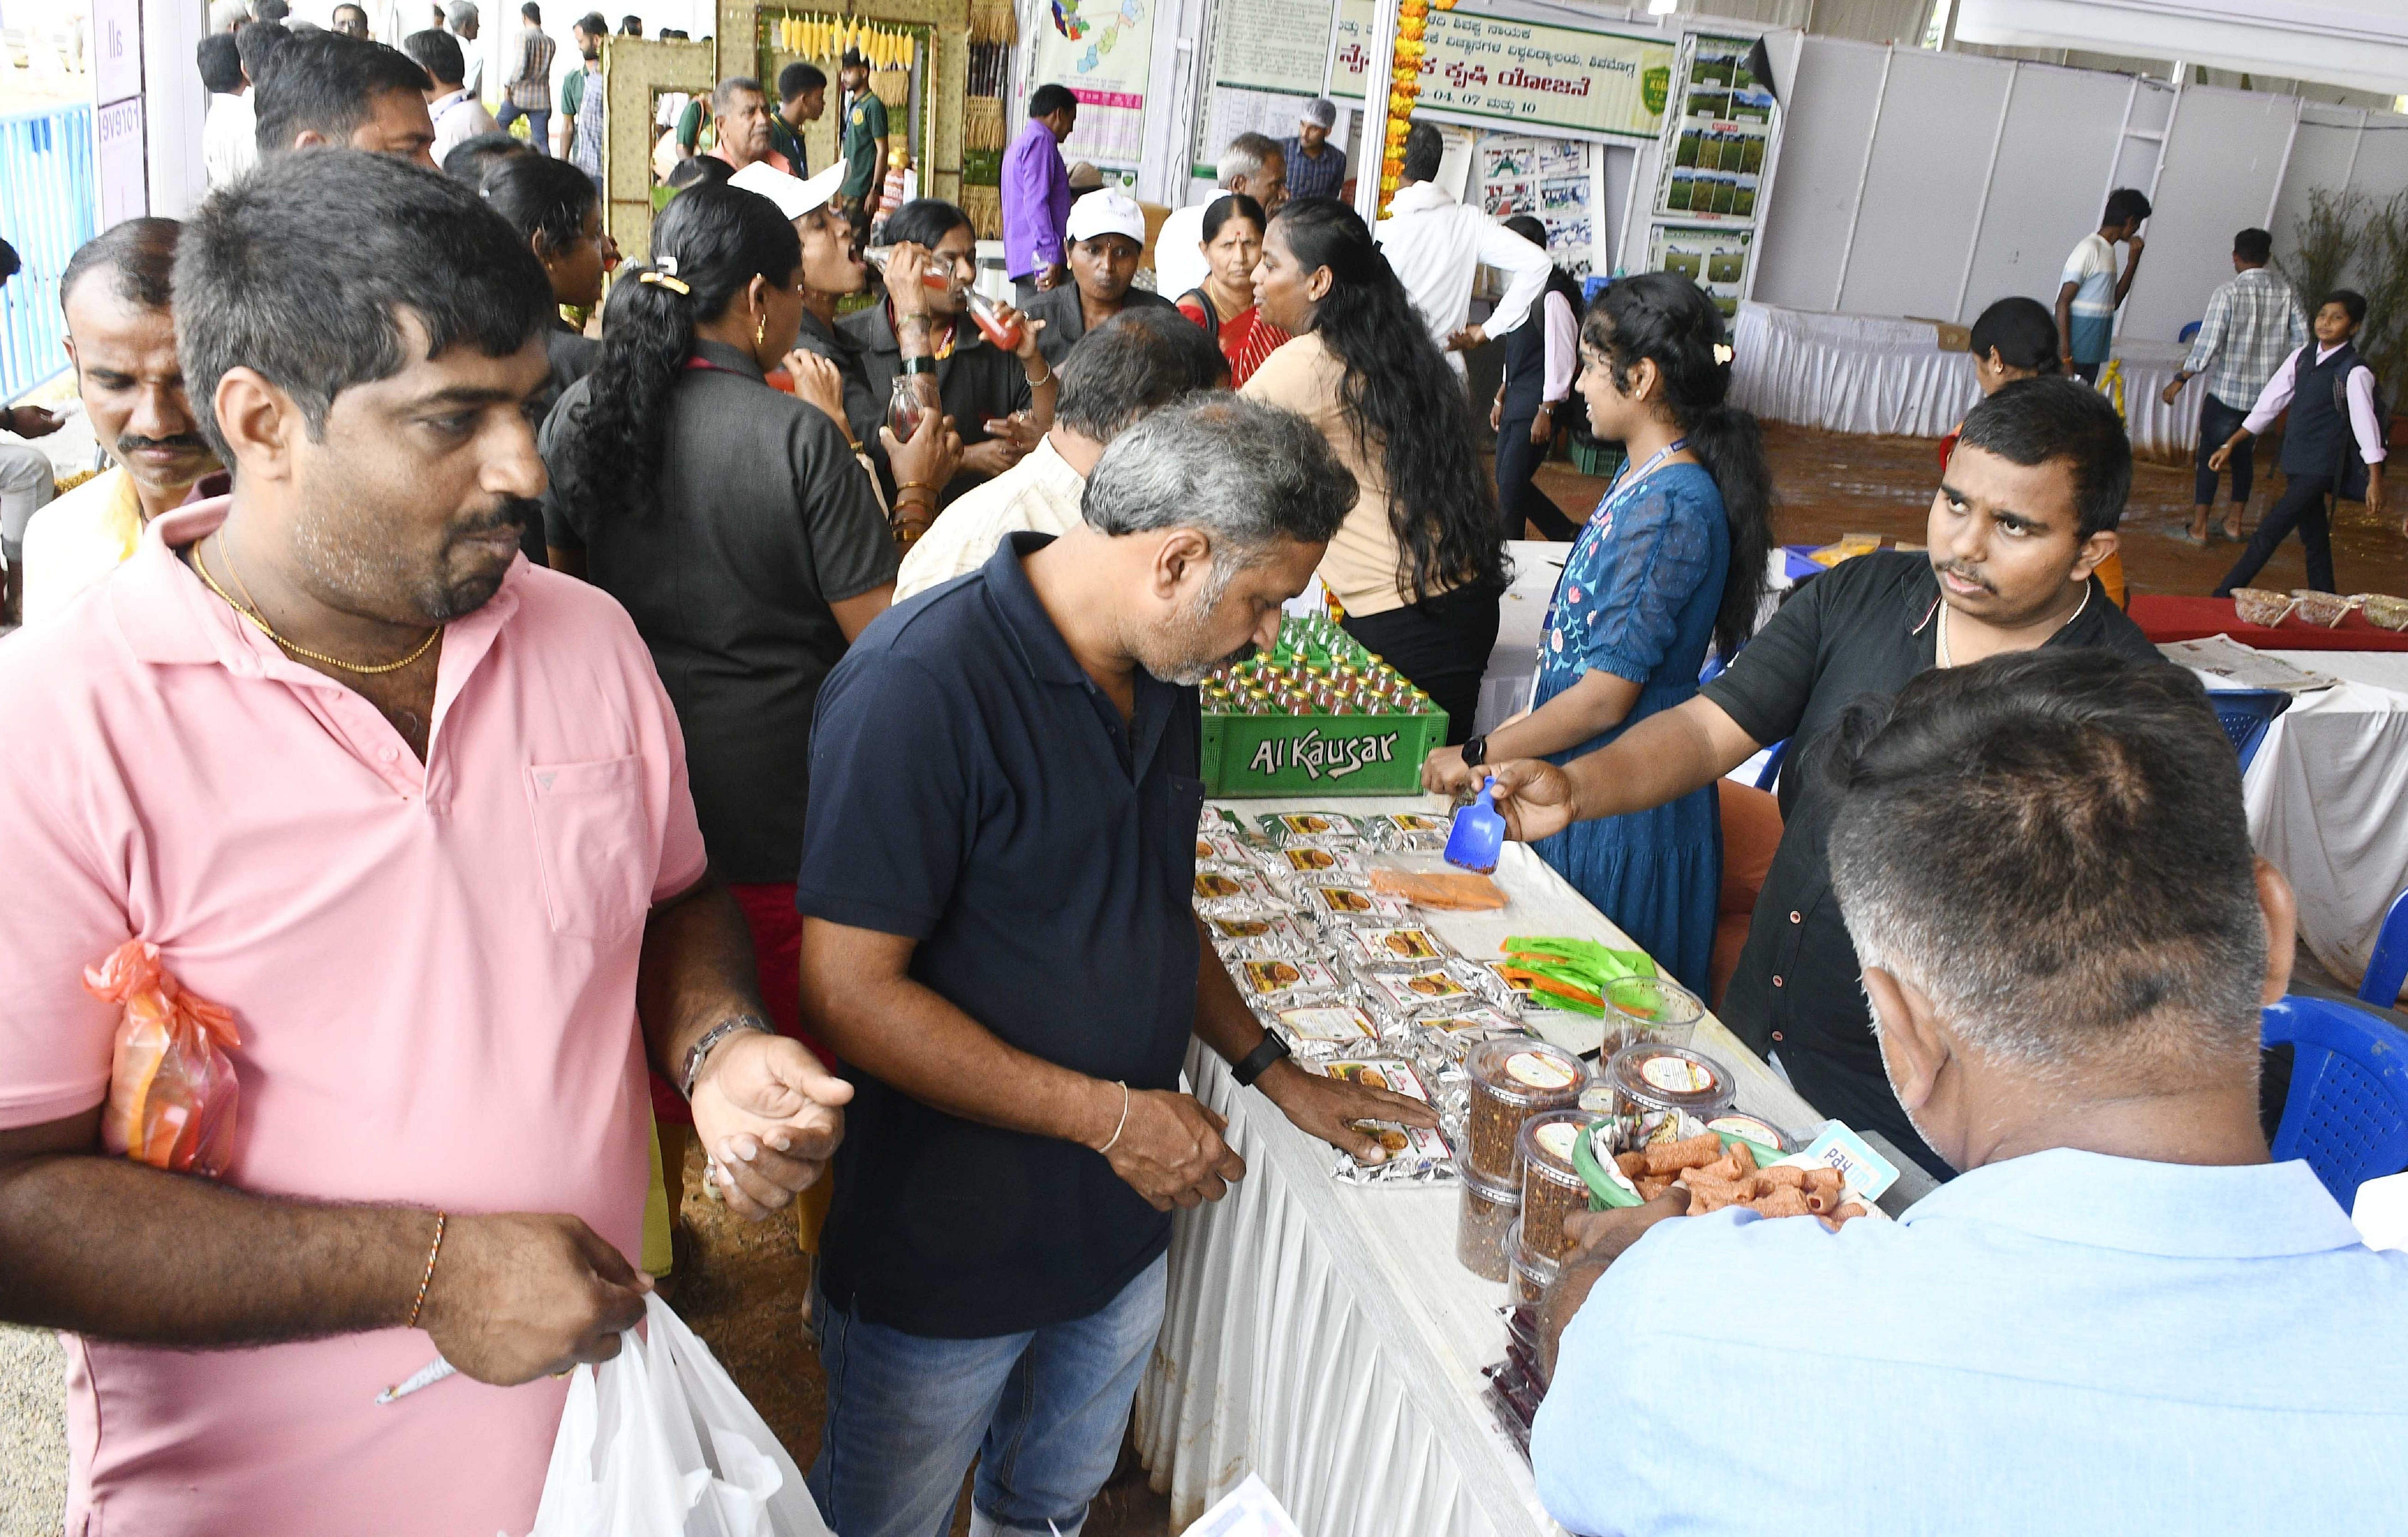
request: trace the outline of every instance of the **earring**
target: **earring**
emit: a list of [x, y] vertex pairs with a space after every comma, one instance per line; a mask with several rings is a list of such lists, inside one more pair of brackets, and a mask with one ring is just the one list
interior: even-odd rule
[[766, 339], [766, 316], [756, 319], [755, 345], [756, 350], [762, 346]]

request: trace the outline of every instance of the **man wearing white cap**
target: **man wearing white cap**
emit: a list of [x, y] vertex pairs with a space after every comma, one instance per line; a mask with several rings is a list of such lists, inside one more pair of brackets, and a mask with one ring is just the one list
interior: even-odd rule
[[1039, 349], [1049, 365], [1056, 364], [1082, 336], [1125, 308], [1151, 306], [1174, 307], [1159, 294], [1132, 287], [1144, 242], [1145, 220], [1140, 206], [1118, 188], [1106, 188], [1081, 197], [1071, 206], [1065, 234], [1068, 262], [1074, 282], [1038, 292], [1025, 312], [1047, 322], [1039, 337]]
[[[937, 511], [931, 488], [946, 485], [958, 468], [960, 444], [940, 413], [929, 412], [910, 440], [898, 443], [882, 433], [886, 403], [872, 388], [860, 342], [834, 325], [838, 299], [867, 287], [867, 266], [853, 251], [850, 223], [837, 201], [849, 164], [841, 157], [806, 181], [757, 161], [730, 176], [728, 186], [766, 196], [794, 223], [801, 243], [804, 311], [795, 348], [833, 366], [833, 382], [790, 363], [797, 394], [833, 416], [868, 463], [891, 460], [892, 479], [900, 487], [889, 518], [907, 545], [932, 522]], [[895, 283], [897, 311], [924, 312], [924, 291], [918, 283]], [[905, 357], [928, 355], [926, 328], [904, 326], [896, 336]], [[807, 1203], [807, 1212], [824, 1213]]]

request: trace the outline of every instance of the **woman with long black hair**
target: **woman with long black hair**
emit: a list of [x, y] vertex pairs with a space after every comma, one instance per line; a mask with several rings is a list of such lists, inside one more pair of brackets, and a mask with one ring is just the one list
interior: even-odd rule
[[[1553, 448], [1560, 406], [1570, 398], [1578, 366], [1578, 330], [1584, 304], [1580, 285], [1559, 266], [1551, 266], [1540, 304], [1528, 321], [1505, 335], [1503, 373], [1490, 414], [1490, 427], [1497, 434], [1495, 457], [1496, 486], [1505, 538], [1522, 539], [1526, 523], [1537, 527], [1544, 539], [1565, 543], [1576, 537], [1579, 529], [1534, 481], [1535, 473]], [[1502, 221], [1505, 229], [1544, 251], [1546, 233], [1539, 221], [1524, 214]]]
[[1254, 276], [1254, 295], [1263, 319], [1294, 334], [1250, 378], [1243, 394], [1302, 414], [1320, 429], [1358, 482], [1359, 498], [1318, 569], [1322, 581], [1342, 605], [1348, 632], [1431, 697], [1449, 716], [1449, 742], [1462, 742], [1469, 733], [1480, 685], [1496, 636], [1505, 562], [1492, 488], [1478, 462], [1463, 390], [1358, 213], [1331, 198], [1302, 198], [1285, 203], [1270, 220]]
[[[1602, 747], [1637, 721], [1690, 699], [1710, 648], [1727, 659], [1753, 634], [1773, 543], [1771, 478], [1756, 418], [1724, 404], [1732, 372], [1723, 317], [1712, 299], [1684, 276], [1654, 272], [1618, 280], [1603, 292], [1583, 325], [1581, 389], [1597, 435], [1624, 443], [1629, 460], [1567, 557], [1541, 638], [1535, 709], [1456, 750], [1441, 749], [1424, 765], [1425, 786], [1443, 790], [1477, 786], [1486, 760], [1544, 756], [1559, 763]], [[1706, 996], [1721, 875], [1721, 838], [1715, 792], [1710, 786], [1647, 812], [1579, 823], [1534, 846], [1543, 858], [1684, 985]]]
[[[730, 884], [750, 923], [763, 993], [773, 1025], [808, 1041], [798, 1019], [799, 920], [793, 902], [807, 798], [810, 729], [820, 686], [853, 640], [888, 604], [899, 558], [896, 543], [845, 433], [826, 411], [765, 382], [773, 367], [834, 376], [833, 364], [791, 353], [804, 312], [802, 249], [795, 227], [767, 197], [726, 186], [697, 186], [670, 202], [651, 232], [652, 261], [621, 276], [609, 300], [600, 353], [592, 371], [564, 394], [539, 436], [552, 481], [543, 500], [553, 564], [609, 591], [635, 619], [679, 715], [695, 810], [713, 866]], [[654, 1087], [664, 1122], [683, 1118], [681, 1102]]]

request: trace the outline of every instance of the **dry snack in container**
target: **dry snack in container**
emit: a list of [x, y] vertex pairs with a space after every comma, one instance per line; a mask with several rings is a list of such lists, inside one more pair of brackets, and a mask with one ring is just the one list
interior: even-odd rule
[[1509, 1231], [1508, 1244], [1511, 1275], [1508, 1293], [1509, 1303], [1535, 1307], [1560, 1274], [1560, 1260], [1531, 1249], [1524, 1240], [1522, 1224], [1518, 1219]]
[[1483, 1279], [1502, 1282], [1510, 1275], [1510, 1259], [1506, 1245], [1511, 1230], [1520, 1215], [1522, 1190], [1511, 1181], [1490, 1181], [1464, 1168], [1459, 1209], [1456, 1250], [1459, 1262]]
[[1564, 1231], [1564, 1219], [1573, 1212], [1588, 1210], [1590, 1190], [1574, 1162], [1577, 1146], [1596, 1118], [1575, 1109], [1540, 1114], [1524, 1122], [1515, 1146], [1522, 1165], [1522, 1228], [1524, 1244], [1534, 1253], [1558, 1260], [1572, 1246]]
[[1637, 1146], [1670, 1114], [1684, 1115], [1703, 1121], [1730, 1110], [1736, 1096], [1733, 1074], [1720, 1062], [1688, 1047], [1639, 1042], [1613, 1053], [1602, 1075], [1612, 1093], [1608, 1111], [1622, 1124], [1625, 1146]]
[[2310, 589], [2292, 590], [2290, 596], [2295, 605], [2295, 612], [2303, 622], [2326, 628], [2337, 628], [2358, 602], [2353, 598]]
[[2243, 588], [2235, 590], [2230, 595], [2234, 601], [2237, 618], [2243, 623], [2269, 628], [2278, 626], [2293, 608], [2294, 601], [2283, 593], [2266, 590]]
[[[1364, 1164], [1341, 1150], [1336, 1154], [1332, 1173], [1347, 1183], [1429, 1183], [1454, 1176], [1456, 1165], [1448, 1141], [1439, 1131], [1387, 1120], [1363, 1119], [1349, 1123], [1353, 1129], [1376, 1138], [1387, 1155], [1383, 1162]], [[1312, 1065], [1325, 1075], [1390, 1091], [1426, 1103], [1430, 1101], [1426, 1085], [1412, 1064], [1400, 1059], [1383, 1057], [1340, 1058]]]
[[1512, 1180], [1518, 1175], [1517, 1139], [1523, 1123], [1533, 1116], [1573, 1105], [1587, 1077], [1586, 1066], [1573, 1054], [1535, 1038], [1490, 1040], [1475, 1046], [1467, 1058], [1467, 1165], [1491, 1180]]

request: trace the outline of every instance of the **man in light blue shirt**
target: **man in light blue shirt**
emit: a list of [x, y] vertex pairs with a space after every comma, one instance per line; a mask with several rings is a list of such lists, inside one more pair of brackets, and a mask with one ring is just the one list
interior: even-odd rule
[[2296, 917], [2287, 883], [2250, 851], [2234, 758], [2191, 674], [2097, 652], [2047, 648], [1928, 672], [1843, 735], [1831, 867], [1899, 1100], [1931, 1146], [1963, 1173], [1895, 1222], [1758, 1218], [1741, 1208], [1688, 1218], [1681, 1187], [1644, 1208], [1573, 1218], [1590, 1249], [1570, 1262], [1543, 1319], [1555, 1366], [1529, 1445], [1541, 1500], [1577, 1533], [2371, 1531], [2408, 1521], [2408, 1254], [2371, 1252], [2305, 1163], [2272, 1164], [2257, 1115], [2258, 1009], [2286, 988]]

